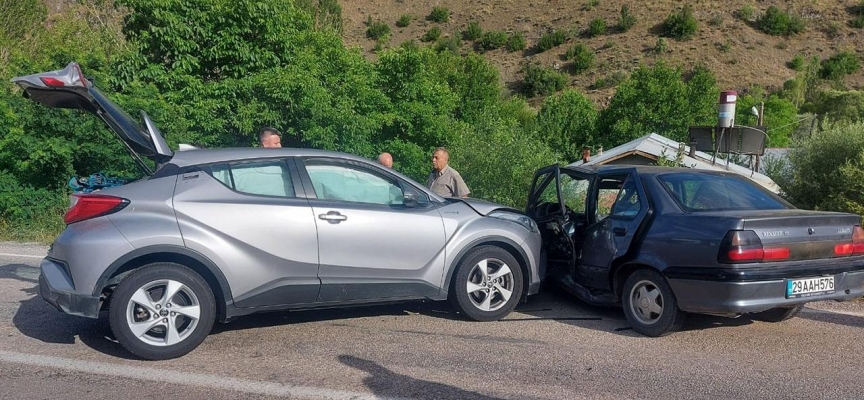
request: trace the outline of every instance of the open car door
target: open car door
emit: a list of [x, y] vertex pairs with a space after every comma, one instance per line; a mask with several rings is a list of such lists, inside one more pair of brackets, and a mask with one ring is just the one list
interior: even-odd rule
[[526, 209], [526, 214], [537, 222], [543, 242], [543, 248], [546, 252], [548, 270], [550, 275], [565, 274], [572, 272], [575, 263], [573, 239], [568, 230], [569, 217], [561, 195], [561, 173], [559, 165], [551, 165], [542, 168], [535, 172]]
[[159, 165], [170, 160], [173, 154], [161, 134], [146, 114], [142, 110], [142, 117], [147, 129], [142, 128], [138, 123], [100, 92], [93, 83], [86, 79], [77, 63], [71, 62], [65, 69], [13, 78], [11, 82], [18, 84], [24, 91], [24, 96], [48, 107], [86, 110], [100, 117], [124, 144], [142, 171], [149, 176], [152, 172], [141, 156], [149, 158]]

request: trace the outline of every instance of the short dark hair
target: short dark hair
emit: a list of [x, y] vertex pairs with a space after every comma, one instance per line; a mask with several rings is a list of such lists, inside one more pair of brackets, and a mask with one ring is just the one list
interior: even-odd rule
[[259, 144], [263, 143], [264, 139], [269, 136], [274, 135], [279, 136], [281, 139], [281, 133], [277, 130], [275, 128], [269, 127], [263, 127], [260, 131], [258, 137], [259, 135]]

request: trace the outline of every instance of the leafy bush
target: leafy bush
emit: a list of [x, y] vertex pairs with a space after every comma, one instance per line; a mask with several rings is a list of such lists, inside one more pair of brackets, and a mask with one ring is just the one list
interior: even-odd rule
[[524, 50], [527, 46], [527, 42], [524, 33], [520, 32], [513, 32], [507, 40], [506, 47], [508, 51], [512, 52]]
[[697, 30], [698, 24], [693, 14], [692, 7], [688, 4], [683, 7], [680, 11], [669, 15], [663, 24], [664, 35], [679, 40], [690, 40]]
[[436, 50], [441, 51], [447, 50], [454, 54], [459, 54], [462, 43], [459, 37], [455, 36], [447, 36], [445, 37], [441, 37], [436, 44]]
[[435, 6], [432, 11], [428, 17], [429, 20], [434, 22], [443, 23], [448, 21], [450, 17], [450, 11], [447, 7]]
[[507, 40], [507, 34], [502, 31], [486, 31], [483, 35], [479, 42], [480, 48], [484, 50], [492, 50], [497, 49], [502, 47], [506, 44]]
[[544, 102], [538, 115], [538, 137], [552, 149], [561, 153], [566, 161], [574, 161], [580, 158], [582, 146], [593, 145], [596, 139], [596, 123], [598, 112], [590, 101], [578, 91], [568, 89], [559, 94], [548, 97]]
[[656, 42], [654, 48], [651, 50], [656, 54], [660, 54], [668, 52], [668, 44], [665, 38], [659, 37]]
[[548, 95], [564, 88], [567, 82], [567, 75], [564, 74], [547, 67], [542, 67], [534, 65], [529, 65], [524, 68], [525, 78], [525, 88], [526, 92], [529, 96]]
[[468, 23], [466, 29], [462, 33], [462, 37], [466, 40], [477, 40], [482, 36], [483, 32], [479, 22], [473, 20]]
[[627, 74], [622, 71], [616, 71], [606, 77], [598, 79], [589, 87], [592, 89], [604, 89], [614, 87], [618, 85], [627, 79]]
[[607, 27], [606, 20], [602, 18], [597, 18], [591, 21], [587, 30], [587, 35], [590, 37], [594, 37], [602, 35], [606, 33]]
[[591, 68], [594, 60], [594, 54], [588, 47], [581, 43], [579, 43], [568, 49], [565, 55], [565, 59], [569, 60], [573, 60], [573, 70], [575, 74], [579, 74]]
[[641, 66], [634, 71], [631, 76], [618, 86], [616, 92], [605, 109], [601, 111], [597, 124], [606, 133], [598, 139], [605, 148], [610, 148], [655, 131], [674, 140], [682, 141], [686, 138], [689, 126], [707, 124], [716, 124], [716, 98], [718, 91], [713, 73], [704, 68], [696, 68], [686, 80], [681, 69], [669, 67], [663, 61], [658, 61], [653, 67]]
[[543, 52], [560, 45], [566, 41], [567, 37], [566, 33], [562, 30], [555, 30], [552, 32], [550, 32], [541, 36], [537, 43], [537, 48], [539, 52]]
[[629, 6], [625, 4], [621, 6], [619, 19], [617, 25], [618, 29], [622, 32], [626, 32], [630, 30], [636, 23], [637, 19], [635, 15], [631, 13]]
[[588, 0], [585, 4], [584, 10], [589, 11], [593, 9], [599, 5], [599, 0]]
[[791, 35], [800, 33], [804, 31], [806, 25], [803, 19], [797, 15], [790, 15], [790, 13], [781, 10], [775, 6], [770, 6], [767, 10], [765, 14], [760, 17], [757, 21], [757, 25], [759, 29], [768, 34], [777, 36], [782, 35]]
[[390, 26], [383, 22], [379, 20], [371, 23], [367, 28], [366, 34], [368, 38], [372, 39], [377, 40], [388, 37], [390, 33]]
[[723, 18], [721, 14], [715, 12], [709, 20], [709, 25], [714, 26], [721, 26], [723, 22]]
[[412, 17], [408, 14], [404, 14], [400, 16], [400, 18], [396, 21], [396, 25], [397, 27], [401, 27], [403, 28], [409, 26], [412, 20]]
[[851, 27], [861, 29], [859, 28], [864, 28], [864, 15], [859, 15], [857, 16], [848, 22]]
[[791, 69], [797, 71], [802, 71], [805, 63], [805, 60], [803, 56], [799, 54], [792, 58], [793, 59], [787, 63], [787, 66]]
[[840, 80], [845, 76], [854, 73], [860, 69], [860, 61], [854, 53], [848, 52], [842, 52], [836, 54], [821, 62], [821, 65], [819, 73], [823, 79], [834, 80]]
[[754, 19], [756, 11], [755, 7], [751, 4], [747, 4], [742, 7], [737, 13], [739, 18], [745, 21], [751, 21]]
[[421, 40], [425, 42], [429, 42], [437, 40], [440, 36], [441, 34], [441, 30], [438, 26], [434, 26], [431, 28], [422, 36]]
[[845, 124], [826, 122], [819, 130], [804, 140], [788, 154], [788, 168], [781, 168], [777, 174], [772, 177], [781, 187], [784, 194], [792, 203], [801, 208], [864, 214], [864, 123]]

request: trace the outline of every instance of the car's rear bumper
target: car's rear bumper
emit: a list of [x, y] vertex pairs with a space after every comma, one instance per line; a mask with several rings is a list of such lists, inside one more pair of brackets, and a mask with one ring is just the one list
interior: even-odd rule
[[677, 300], [679, 308], [683, 311], [698, 313], [738, 314], [764, 311], [773, 308], [796, 305], [815, 301], [828, 300], [846, 301], [864, 296], [864, 271], [832, 273], [835, 278], [835, 289], [833, 293], [815, 295], [808, 297], [786, 298], [787, 279], [777, 279], [750, 281], [725, 281], [694, 279], [686, 279], [666, 277]]
[[74, 287], [72, 279], [67, 271], [67, 268], [60, 262], [47, 258], [41, 261], [40, 268], [41, 272], [39, 280], [39, 288], [40, 296], [47, 302], [59, 310], [71, 315], [93, 318], [98, 318], [100, 307], [100, 298], [81, 294], [74, 292]]

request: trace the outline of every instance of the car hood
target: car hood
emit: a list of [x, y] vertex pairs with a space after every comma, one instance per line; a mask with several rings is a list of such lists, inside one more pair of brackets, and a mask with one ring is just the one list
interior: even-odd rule
[[461, 198], [459, 199], [453, 199], [465, 203], [477, 212], [477, 213], [485, 216], [494, 211], [499, 210], [505, 210], [517, 213], [522, 214], [522, 212], [514, 208], [482, 200], [470, 198]]

